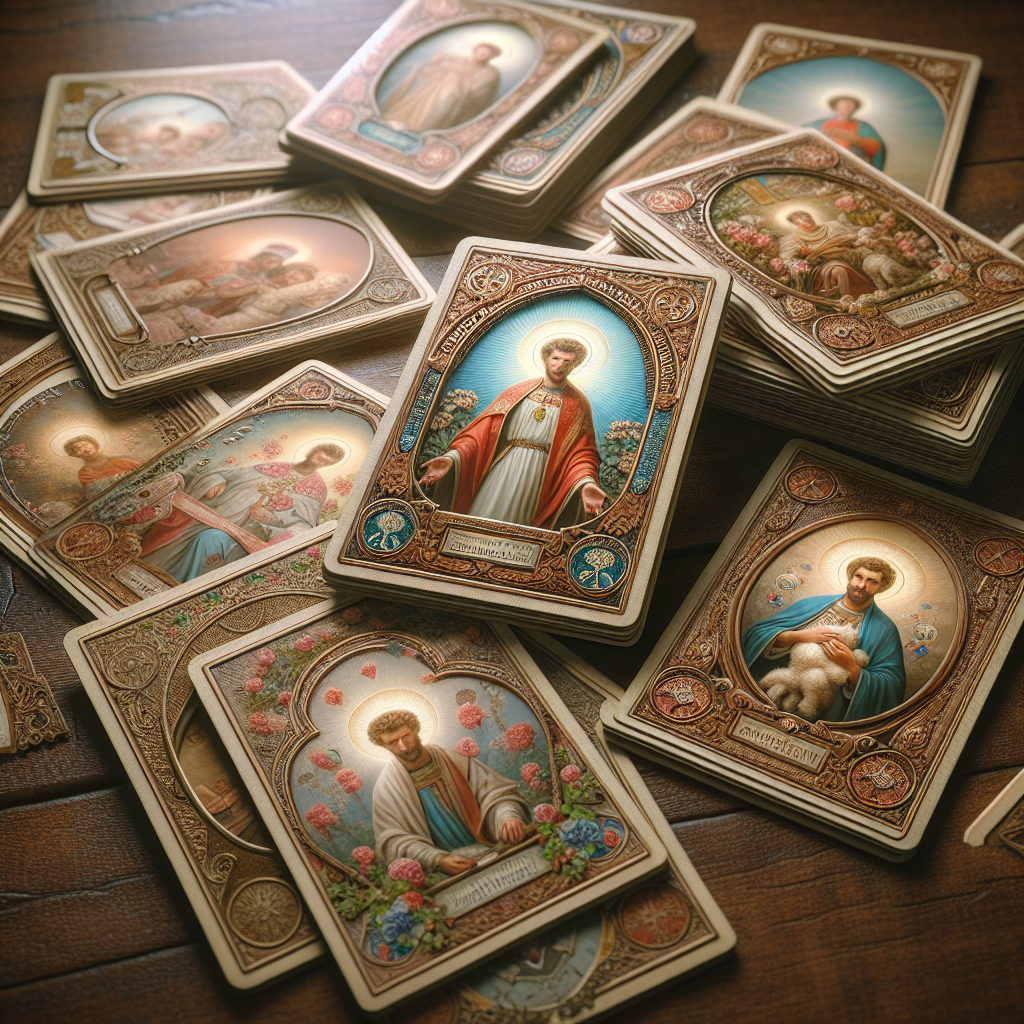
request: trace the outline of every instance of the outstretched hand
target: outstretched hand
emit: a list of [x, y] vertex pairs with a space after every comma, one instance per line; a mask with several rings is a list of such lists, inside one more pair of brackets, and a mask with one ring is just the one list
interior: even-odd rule
[[474, 867], [476, 863], [476, 859], [453, 854], [449, 854], [442, 857], [439, 862], [439, 867], [442, 872], [449, 875], [455, 875]]
[[586, 513], [590, 515], [595, 515], [599, 513], [608, 496], [601, 488], [592, 482], [587, 482], [581, 489], [581, 497]]
[[421, 487], [427, 487], [437, 482], [451, 469], [454, 463], [452, 458], [445, 456], [440, 456], [429, 460], [420, 467], [421, 472], [425, 470], [419, 481]]

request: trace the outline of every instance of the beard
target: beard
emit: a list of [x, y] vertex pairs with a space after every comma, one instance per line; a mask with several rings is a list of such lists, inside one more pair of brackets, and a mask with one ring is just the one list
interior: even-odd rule
[[862, 589], [856, 588], [852, 583], [847, 586], [847, 595], [852, 603], [859, 605], [871, 601], [871, 596], [866, 589]]

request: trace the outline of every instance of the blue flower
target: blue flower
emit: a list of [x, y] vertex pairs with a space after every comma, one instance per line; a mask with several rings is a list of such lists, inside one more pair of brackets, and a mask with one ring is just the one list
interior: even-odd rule
[[415, 922], [404, 902], [396, 901], [380, 919], [380, 930], [385, 941], [390, 944], [399, 943], [403, 938], [408, 945]]
[[567, 845], [578, 849], [601, 842], [602, 832], [597, 823], [581, 818], [571, 820], [563, 825], [561, 829], [563, 840]]

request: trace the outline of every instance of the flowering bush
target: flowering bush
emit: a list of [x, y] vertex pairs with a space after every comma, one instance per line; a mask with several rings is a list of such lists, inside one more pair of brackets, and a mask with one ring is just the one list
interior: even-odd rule
[[419, 892], [411, 891], [402, 895], [399, 899], [407, 906], [410, 911], [414, 912], [424, 906], [424, 900], [422, 896]]
[[342, 706], [344, 702], [344, 698], [343, 691], [339, 688], [333, 687], [326, 690], [324, 697], [325, 703], [332, 706]]
[[562, 768], [560, 772], [560, 777], [564, 783], [577, 783], [582, 775], [582, 771], [576, 764], [569, 764]]
[[352, 850], [351, 857], [356, 861], [359, 866], [361, 873], [365, 875], [370, 866], [375, 859], [375, 853], [373, 849], [367, 846], [359, 846]]
[[567, 764], [560, 773], [564, 783], [562, 805], [556, 809], [552, 804], [542, 804], [533, 810], [538, 832], [546, 839], [541, 854], [551, 862], [554, 871], [573, 881], [581, 879], [585, 874], [589, 861], [602, 837], [602, 828], [595, 822], [596, 814], [583, 804], [593, 798], [597, 790], [597, 782], [589, 771], [582, 772], [572, 781], [565, 780], [565, 768], [577, 766]]
[[270, 667], [276, 662], [277, 658], [276, 653], [268, 648], [263, 648], [257, 654], [257, 665], [261, 667]]
[[447, 393], [441, 400], [429, 425], [429, 430], [421, 451], [421, 461], [426, 461], [439, 456], [449, 449], [452, 439], [472, 420], [471, 412], [478, 404], [479, 398], [473, 391], [465, 389], [455, 389]]
[[370, 680], [375, 680], [377, 672], [376, 666], [372, 663], [368, 663], [363, 665], [359, 673]]
[[391, 863], [387, 869], [389, 877], [396, 881], [405, 881], [418, 888], [426, 885], [426, 878], [422, 867], [418, 861], [408, 858], [399, 858]]
[[279, 705], [286, 707], [291, 703], [292, 693], [289, 691], [283, 691], [278, 696], [277, 700]]
[[387, 943], [403, 946], [413, 945], [412, 932], [416, 922], [403, 900], [399, 898], [394, 901], [391, 906], [379, 919], [380, 932]]
[[325, 770], [331, 770], [336, 766], [337, 762], [324, 751], [318, 749], [311, 752], [308, 756], [309, 761], [318, 768]]
[[249, 729], [258, 735], [267, 736], [271, 735], [273, 731], [269, 724], [266, 716], [261, 712], [256, 712], [249, 716]]
[[562, 837], [566, 844], [575, 847], [585, 847], [598, 844], [602, 839], [602, 830], [596, 822], [582, 818], [573, 818], [564, 823], [561, 830]]
[[552, 804], [543, 803], [538, 805], [534, 808], [534, 818], [540, 824], [552, 824], [556, 823], [560, 820], [560, 816], [557, 810]]
[[464, 737], [457, 742], [454, 746], [455, 751], [467, 757], [475, 757], [479, 755], [480, 751], [480, 747], [475, 741], [468, 737]]
[[301, 652], [306, 653], [312, 650], [316, 642], [312, 636], [305, 635], [294, 642], [295, 649]]
[[457, 712], [457, 718], [460, 725], [467, 729], [473, 729], [479, 727], [484, 720], [484, 711], [480, 706], [474, 703], [465, 703], [460, 706]]
[[614, 421], [606, 432], [604, 439], [600, 446], [599, 482], [612, 499], [617, 497], [625, 486], [628, 476], [632, 469], [643, 433], [643, 424], [633, 421]]
[[347, 794], [353, 794], [359, 791], [363, 785], [362, 781], [358, 774], [352, 769], [341, 769], [336, 773], [335, 778], [337, 782]]
[[332, 483], [332, 489], [343, 498], [347, 496], [352, 492], [354, 481], [354, 476], [336, 478]]
[[325, 834], [331, 826], [337, 822], [337, 818], [325, 804], [321, 803], [317, 803], [308, 809], [305, 814], [306, 821], [317, 831]]
[[534, 746], [535, 731], [528, 723], [522, 722], [509, 727], [502, 738], [502, 745], [509, 753], [518, 753], [529, 749]]
[[262, 690], [264, 685], [263, 680], [257, 677], [253, 677], [246, 681], [245, 686], [246, 691], [250, 693], [256, 693]]
[[521, 778], [528, 784], [532, 783], [535, 777], [540, 774], [541, 770], [539, 765], [531, 762], [523, 766], [520, 771]]

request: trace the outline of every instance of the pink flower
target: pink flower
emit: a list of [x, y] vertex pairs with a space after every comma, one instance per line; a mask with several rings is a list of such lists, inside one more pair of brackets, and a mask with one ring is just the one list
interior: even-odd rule
[[362, 618], [362, 614], [361, 610], [354, 606], [349, 606], [342, 611], [341, 616], [343, 620], [348, 624], [355, 624]]
[[314, 638], [308, 635], [306, 635], [295, 641], [294, 646], [296, 650], [307, 654], [315, 646], [315, 642]]
[[320, 548], [316, 546], [312, 546], [306, 550], [305, 554], [309, 557], [315, 559], [320, 558], [321, 554]]
[[360, 870], [365, 875], [370, 865], [375, 860], [375, 853], [373, 849], [367, 846], [361, 846], [353, 849], [351, 856], [360, 866]]
[[272, 497], [267, 501], [267, 507], [277, 511], [287, 510], [293, 506], [293, 500], [286, 494], [281, 493]]
[[254, 677], [246, 681], [245, 686], [247, 692], [255, 694], [262, 690], [264, 684], [262, 679]]
[[263, 678], [268, 674], [269, 670], [269, 666], [264, 666], [258, 665], [254, 671], [255, 676]]
[[457, 713], [457, 718], [460, 724], [465, 728], [472, 729], [480, 726], [484, 719], [484, 713], [482, 708], [478, 705], [474, 703], [467, 703], [460, 706]]
[[401, 880], [409, 882], [412, 886], [421, 887], [426, 884], [426, 878], [422, 867], [417, 860], [406, 858], [399, 858], [391, 863], [388, 868], [388, 874], [392, 879], [397, 881]]
[[560, 819], [560, 815], [553, 805], [546, 803], [537, 805], [534, 809], [534, 817], [537, 822], [541, 824], [549, 824], [558, 822]]
[[582, 775], [581, 769], [576, 764], [569, 764], [562, 768], [560, 772], [560, 777], [562, 781], [568, 784], [576, 784]]
[[420, 893], [416, 892], [408, 892], [399, 897], [406, 905], [411, 913], [422, 908], [424, 901]]
[[506, 732], [501, 742], [506, 750], [513, 753], [524, 751], [534, 745], [535, 732], [529, 724], [522, 722], [512, 725]]
[[810, 264], [805, 260], [800, 259], [794, 262], [793, 266], [797, 270], [802, 272], [810, 269]]
[[323, 512], [332, 512], [338, 508], [338, 504], [335, 498], [328, 498], [322, 503], [321, 508]]
[[372, 663], [366, 663], [360, 670], [361, 675], [371, 680], [375, 680], [377, 672], [376, 666]]
[[906, 238], [900, 238], [896, 244], [900, 251], [908, 255], [914, 255], [915, 249], [913, 242]]
[[328, 770], [333, 769], [337, 763], [327, 754], [322, 750], [314, 750], [308, 756], [309, 761], [317, 767], [321, 769]]
[[432, 684], [435, 680], [435, 674], [428, 672], [421, 675], [420, 680], [421, 684], [426, 685]]
[[178, 628], [172, 625], [167, 631], [167, 635], [171, 637], [175, 637], [178, 633]]
[[346, 478], [336, 478], [332, 484], [332, 489], [341, 496], [345, 497], [349, 495], [353, 488], [354, 481]]
[[249, 719], [249, 726], [250, 730], [259, 735], [268, 736], [273, 732], [265, 715], [260, 712], [254, 712]]
[[277, 733], [282, 731], [287, 728], [287, 720], [279, 715], [273, 714], [267, 714], [266, 719], [270, 733]]
[[751, 236], [750, 243], [759, 248], [763, 248], [767, 246], [772, 242], [769, 236], [759, 232], [756, 232]]
[[477, 743], [472, 739], [468, 737], [464, 737], [457, 742], [454, 746], [455, 751], [467, 757], [475, 757], [479, 755], [480, 749]]
[[852, 195], [845, 193], [834, 200], [834, 207], [842, 211], [851, 212], [856, 208], [856, 202]]
[[609, 829], [604, 832], [603, 839], [604, 845], [610, 848], [616, 847], [620, 843], [620, 838], [616, 832]]
[[268, 648], [263, 648], [257, 654], [257, 664], [262, 667], [268, 667], [273, 665], [277, 661], [277, 656], [275, 652]]
[[325, 804], [321, 803], [317, 803], [306, 811], [305, 816], [308, 823], [317, 831], [326, 834], [330, 826], [336, 823], [337, 818]]
[[333, 706], [343, 706], [343, 692], [341, 689], [332, 687], [327, 690], [324, 695], [324, 700], [326, 704]]
[[532, 783], [541, 770], [540, 766], [535, 763], [526, 763], [521, 769], [520, 773], [523, 780], [528, 783]]
[[550, 786], [543, 778], [536, 778], [531, 780], [529, 784], [532, 789], [538, 792], [546, 792], [550, 791]]
[[771, 269], [780, 273], [785, 270], [785, 265], [783, 260], [778, 257], [774, 257], [768, 262]]
[[292, 698], [292, 694], [291, 691], [285, 691], [280, 693], [277, 700], [279, 705], [285, 707], [289, 706]]
[[337, 782], [347, 794], [352, 794], [358, 792], [362, 787], [362, 781], [356, 772], [350, 769], [342, 769], [336, 773], [335, 778]]

